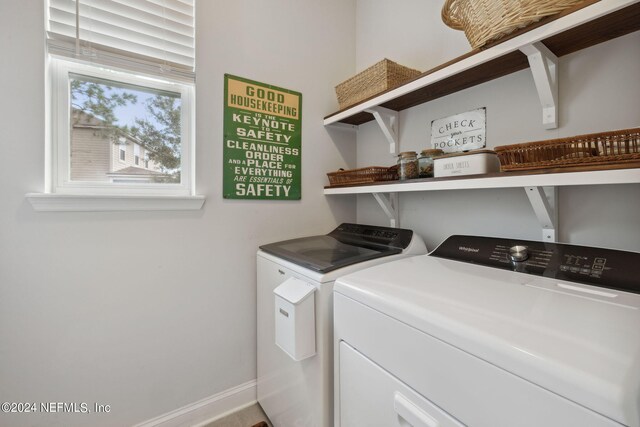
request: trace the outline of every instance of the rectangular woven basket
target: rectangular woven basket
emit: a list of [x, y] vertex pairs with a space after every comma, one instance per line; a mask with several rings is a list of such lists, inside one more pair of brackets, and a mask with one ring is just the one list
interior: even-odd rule
[[381, 61], [336, 86], [336, 92], [340, 109], [345, 109], [363, 100], [367, 99], [385, 91], [399, 86], [411, 79], [417, 77], [421, 72], [398, 64], [385, 58]]
[[604, 166], [625, 163], [640, 163], [640, 128], [627, 129], [607, 132], [589, 134], [557, 139], [494, 147], [500, 160], [502, 171], [512, 171], [581, 166]]
[[397, 166], [387, 167], [372, 166], [368, 167], [350, 170], [341, 170], [334, 172], [327, 173], [330, 185], [331, 186], [336, 186], [360, 184], [382, 181], [390, 181], [398, 179]]
[[545, 17], [555, 15], [586, 0], [451, 0], [446, 0], [441, 13], [443, 21], [446, 25], [454, 29], [463, 30], [472, 47], [479, 48], [491, 41], [499, 39], [518, 29], [534, 23]]

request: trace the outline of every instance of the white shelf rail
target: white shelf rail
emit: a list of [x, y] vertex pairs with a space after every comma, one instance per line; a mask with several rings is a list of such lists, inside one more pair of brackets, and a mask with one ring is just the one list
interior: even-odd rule
[[517, 175], [501, 174], [497, 176], [475, 177], [452, 179], [421, 180], [361, 186], [330, 188], [324, 189], [324, 195], [382, 193], [451, 190], [467, 189], [533, 187], [565, 186], [586, 185], [623, 184], [640, 183], [640, 168], [625, 169], [594, 171], [554, 173], [526, 175]]

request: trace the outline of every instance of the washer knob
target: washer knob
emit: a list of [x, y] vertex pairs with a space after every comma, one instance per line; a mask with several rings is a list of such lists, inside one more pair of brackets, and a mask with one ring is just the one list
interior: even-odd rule
[[518, 245], [510, 248], [509, 252], [509, 256], [512, 262], [520, 262], [524, 261], [529, 258], [528, 247], [526, 246]]

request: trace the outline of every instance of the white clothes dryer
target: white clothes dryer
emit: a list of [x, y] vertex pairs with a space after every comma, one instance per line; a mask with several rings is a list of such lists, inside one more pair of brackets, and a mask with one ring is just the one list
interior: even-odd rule
[[340, 427], [443, 426], [508, 427], [587, 427], [640, 426], [640, 253], [560, 244], [468, 236], [451, 236], [431, 254], [399, 260], [341, 277], [334, 286], [335, 358], [335, 425]]

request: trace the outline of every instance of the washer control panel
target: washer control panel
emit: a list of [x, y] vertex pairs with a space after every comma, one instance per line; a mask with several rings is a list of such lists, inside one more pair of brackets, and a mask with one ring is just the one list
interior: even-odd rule
[[406, 249], [411, 242], [413, 235], [413, 230], [359, 224], [343, 223], [330, 233], [328, 235], [348, 244], [363, 245], [373, 244], [382, 245], [395, 248]]
[[640, 293], [640, 253], [565, 244], [473, 236], [454, 235], [445, 240], [430, 256], [438, 257], [557, 279], [588, 284], [631, 292]]

